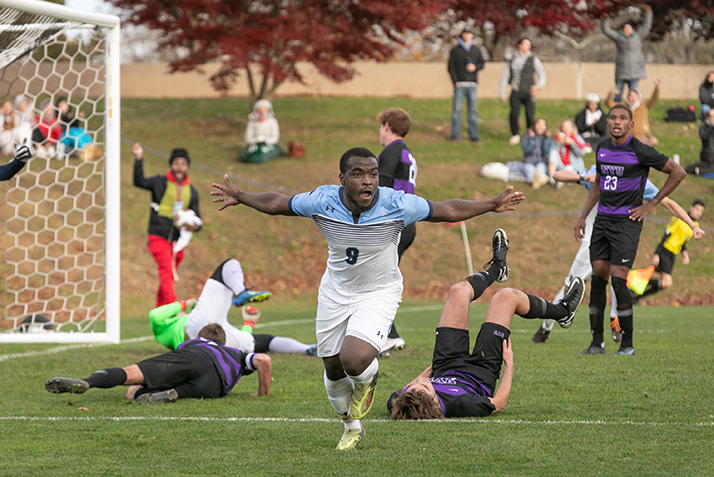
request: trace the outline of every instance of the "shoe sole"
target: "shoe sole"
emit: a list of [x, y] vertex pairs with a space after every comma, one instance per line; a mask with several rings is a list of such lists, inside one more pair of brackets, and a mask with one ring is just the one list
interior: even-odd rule
[[598, 351], [594, 352], [589, 348], [588, 349], [578, 353], [580, 355], [602, 355], [606, 354], [606, 353], [605, 349], [599, 349]]
[[570, 313], [566, 319], [561, 322], [558, 322], [561, 328], [568, 328], [571, 326], [578, 309], [583, 301], [585, 293], [584, 287], [584, 283], [582, 279], [577, 276], [571, 283], [567, 290], [565, 291], [564, 296], [567, 296], [568, 292], [578, 283], [582, 286], [582, 291], [578, 302], [574, 310]]
[[[507, 234], [504, 229], [498, 228], [494, 233], [492, 241], [492, 250], [494, 247], [493, 242], [496, 238], [497, 234], [500, 232], [503, 238], [502, 240], [507, 252], [510, 248], [510, 244], [508, 239]], [[501, 275], [495, 280], [501, 283], [507, 281], [510, 277], [510, 269], [507, 264], [505, 265], [506, 271], [504, 276]], [[494, 253], [495, 256], [495, 250]]]
[[[376, 373], [368, 387], [368, 389], [364, 396], [358, 402], [353, 396], [351, 401], [350, 412], [350, 416], [352, 419], [359, 420], [368, 414], [374, 402], [374, 396], [378, 375], [380, 373]], [[356, 409], [356, 412], [352, 411]]]
[[178, 395], [174, 388], [169, 390], [156, 393], [149, 393], [143, 394], [136, 398], [135, 401], [140, 404], [153, 403], [169, 403], [174, 402], [178, 399]]
[[48, 392], [57, 394], [62, 393], [84, 394], [89, 388], [87, 383], [81, 380], [76, 379], [64, 378], [58, 377], [60, 378], [52, 378], [46, 382], [45, 387]]
[[621, 352], [621, 350], [617, 350], [612, 353], [618, 355], [630, 356], [634, 356], [635, 354], [635, 349], [631, 349], [633, 350], [630, 352]]
[[264, 301], [268, 299], [272, 296], [272, 293], [263, 293], [263, 294], [253, 296], [253, 297], [249, 298], [246, 300], [239, 303], [233, 303], [233, 306], [237, 307], [241, 307], [246, 304], [249, 303], [255, 303]]

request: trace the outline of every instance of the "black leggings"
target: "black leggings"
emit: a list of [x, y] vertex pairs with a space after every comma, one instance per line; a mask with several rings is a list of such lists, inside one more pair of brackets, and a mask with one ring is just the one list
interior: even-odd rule
[[519, 127], [518, 123], [521, 107], [523, 104], [525, 106], [526, 118], [526, 128], [530, 128], [533, 124], [535, 119], [535, 98], [528, 93], [523, 93], [516, 91], [512, 91], [509, 100], [511, 109], [509, 118], [511, 131], [512, 135], [519, 135]]

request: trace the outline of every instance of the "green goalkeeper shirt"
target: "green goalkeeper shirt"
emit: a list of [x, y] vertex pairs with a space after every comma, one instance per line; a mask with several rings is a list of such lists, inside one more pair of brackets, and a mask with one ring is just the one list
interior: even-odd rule
[[179, 345], [185, 341], [185, 324], [189, 315], [176, 316], [182, 311], [180, 302], [175, 302], [153, 309], [149, 314], [151, 330], [157, 342], [174, 351]]

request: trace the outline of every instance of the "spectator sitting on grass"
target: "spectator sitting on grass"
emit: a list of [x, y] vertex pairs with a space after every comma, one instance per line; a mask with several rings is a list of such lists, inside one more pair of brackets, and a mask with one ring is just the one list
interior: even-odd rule
[[608, 136], [606, 123], [607, 119], [600, 106], [600, 98], [596, 93], [591, 93], [586, 96], [587, 102], [585, 108], [576, 115], [575, 120], [575, 124], [580, 135], [588, 144], [590, 150], [594, 149], [601, 140]]
[[690, 165], [685, 169], [687, 173], [691, 174], [700, 175], [714, 172], [714, 109], [710, 109], [703, 124], [700, 126], [699, 133], [702, 145], [700, 153], [700, 162]]
[[574, 171], [585, 170], [583, 158], [584, 151], [587, 144], [583, 139], [574, 129], [573, 123], [569, 120], [561, 121], [559, 131], [555, 136], [553, 145], [550, 150], [549, 159], [549, 174], [551, 178], [555, 172], [561, 170], [567, 170]]
[[285, 155], [285, 152], [277, 145], [280, 137], [278, 122], [274, 115], [272, 104], [268, 100], [262, 99], [254, 104], [253, 111], [249, 116], [249, 120], [245, 134], [246, 149], [241, 153], [240, 158], [241, 162], [254, 163], [263, 163], [273, 158]]
[[528, 129], [522, 140], [523, 160], [523, 167], [527, 181], [531, 184], [534, 189], [538, 189], [550, 181], [547, 171], [548, 162], [552, 143], [545, 119], [540, 118], [535, 121], [533, 128]]
[[710, 110], [714, 108], [714, 70], [708, 72], [706, 77], [699, 90], [699, 98], [701, 105], [701, 114], [702, 120], [706, 118]]

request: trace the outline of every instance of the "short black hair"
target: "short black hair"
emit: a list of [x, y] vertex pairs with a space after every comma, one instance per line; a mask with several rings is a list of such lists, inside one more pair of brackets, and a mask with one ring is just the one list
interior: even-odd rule
[[376, 156], [369, 150], [365, 148], [361, 147], [354, 147], [345, 152], [342, 156], [340, 160], [340, 172], [344, 174], [347, 172], [347, 166], [348, 162], [351, 157], [356, 157], [375, 158], [376, 161]]
[[700, 199], [695, 199], [692, 204], [692, 206], [696, 206], [699, 205], [705, 208], [706, 207], [704, 201]]
[[225, 331], [221, 325], [217, 323], [210, 323], [202, 328], [198, 333], [197, 337], [204, 338], [214, 342], [219, 345], [224, 346], [226, 342], [226, 336]]
[[[615, 109], [623, 109], [627, 111], [630, 121], [632, 121], [633, 117], [633, 115], [632, 111], [628, 106], [623, 103], [617, 103], [610, 108], [610, 112], [611, 112]], [[609, 114], [608, 112], [608, 116], [609, 118]]]
[[517, 43], [518, 46], [524, 42], [522, 41], [528, 41], [532, 44], [530, 45], [533, 46], [533, 43], [529, 37], [520, 37]]

